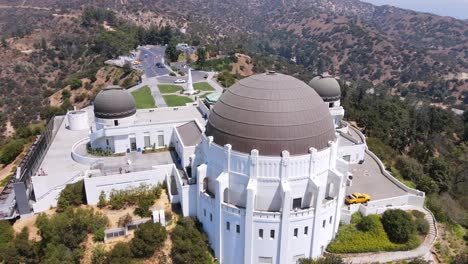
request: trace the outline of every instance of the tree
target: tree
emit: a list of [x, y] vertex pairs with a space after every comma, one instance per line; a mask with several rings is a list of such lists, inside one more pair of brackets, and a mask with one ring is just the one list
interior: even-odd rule
[[118, 225], [124, 227], [128, 224], [132, 222], [133, 220], [132, 216], [128, 213], [127, 214], [119, 218]]
[[99, 200], [97, 206], [100, 208], [102, 208], [106, 206], [107, 204], [106, 196], [104, 192], [105, 191], [101, 191], [100, 195], [99, 196]]
[[5, 38], [2, 38], [1, 42], [1, 46], [4, 48], [8, 48], [8, 44]]
[[122, 242], [118, 242], [114, 247], [109, 253], [107, 257], [107, 263], [118, 264], [125, 264], [134, 262], [132, 260], [133, 254], [129, 243]]
[[164, 227], [159, 223], [153, 223], [150, 221], [140, 225], [139, 229], [135, 231], [135, 235], [131, 242], [130, 247], [132, 252], [134, 256], [139, 258], [148, 257], [152, 256], [157, 249], [161, 248], [161, 247], [166, 239], [167, 233]]
[[12, 140], [2, 147], [0, 151], [0, 164], [8, 164], [14, 161], [19, 154], [23, 151], [24, 145], [24, 141], [22, 140]]
[[72, 184], [68, 184], [65, 188], [60, 194], [57, 205], [57, 211], [61, 212], [66, 210], [69, 206], [77, 206], [86, 203], [86, 195], [84, 185], [84, 181], [82, 180]]
[[131, 50], [133, 50], [136, 46], [136, 41], [134, 36], [128, 33], [121, 31], [115, 30], [117, 31], [107, 31], [102, 33], [95, 39], [94, 44], [93, 50], [97, 53], [102, 54], [107, 58], [114, 58], [120, 55], [127, 54]]
[[173, 246], [171, 252], [171, 256], [174, 264], [197, 263], [211, 263], [210, 249], [208, 247], [206, 235], [200, 231], [200, 225], [195, 219], [189, 218], [181, 218], [177, 223], [177, 225], [171, 235]]
[[399, 209], [391, 209], [384, 212], [382, 216], [382, 223], [389, 239], [391, 241], [395, 243], [400, 243], [400, 244], [408, 242], [411, 236], [414, 234], [415, 230], [414, 224], [410, 215], [404, 211]]
[[176, 48], [176, 43], [171, 41], [166, 48], [165, 54], [167, 58], [168, 58], [170, 62], [176, 62], [178, 59], [180, 53]]
[[151, 211], [150, 213], [149, 209], [154, 202], [155, 197], [153, 196], [155, 195], [143, 195], [139, 197], [138, 198], [138, 208], [135, 209], [135, 214], [140, 216], [143, 217], [148, 217], [151, 215]]
[[82, 81], [80, 79], [76, 78], [70, 78], [69, 80], [68, 78], [67, 85], [70, 85], [70, 88], [73, 90], [79, 89], [82, 85]]
[[131, 73], [132, 72], [132, 68], [130, 63], [128, 62], [127, 62], [123, 65], [122, 69], [124, 73], [124, 77], [125, 76]]
[[202, 69], [204, 65], [205, 67], [206, 57], [206, 50], [204, 47], [201, 47], [197, 48], [196, 54], [198, 58], [196, 63], [197, 63]]

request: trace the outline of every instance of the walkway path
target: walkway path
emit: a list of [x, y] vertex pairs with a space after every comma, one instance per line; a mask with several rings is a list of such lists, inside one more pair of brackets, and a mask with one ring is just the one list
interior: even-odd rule
[[207, 81], [216, 91], [217, 92], [222, 93], [224, 89], [223, 87], [216, 82], [213, 78], [216, 73], [214, 72], [208, 72], [208, 76]]
[[344, 260], [353, 263], [373, 263], [377, 262], [382, 263], [390, 262], [400, 260], [422, 257], [430, 253], [430, 251], [437, 237], [437, 230], [435, 225], [436, 223], [431, 213], [427, 209], [413, 206], [409, 206], [404, 209], [411, 210], [417, 210], [422, 212], [425, 214], [425, 218], [429, 223], [429, 232], [422, 244], [418, 248], [411, 250], [407, 251], [387, 252], [363, 253], [351, 254], [334, 254], [343, 257]]

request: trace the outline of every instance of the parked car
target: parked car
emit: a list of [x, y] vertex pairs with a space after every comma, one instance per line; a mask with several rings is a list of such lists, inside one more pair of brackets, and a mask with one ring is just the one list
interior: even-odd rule
[[178, 79], [173, 82], [175, 83], [185, 83], [186, 81], [182, 79]]
[[371, 197], [367, 194], [363, 193], [352, 193], [351, 195], [347, 195], [345, 198], [345, 204], [348, 204], [365, 203], [369, 201], [370, 201]]

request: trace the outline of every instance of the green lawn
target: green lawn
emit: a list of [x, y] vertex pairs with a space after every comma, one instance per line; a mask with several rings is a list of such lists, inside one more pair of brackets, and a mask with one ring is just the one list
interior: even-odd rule
[[175, 95], [163, 95], [163, 97], [166, 103], [169, 107], [178, 106], [185, 106], [186, 102], [187, 103], [193, 102], [193, 100], [187, 97]]
[[215, 90], [211, 85], [206, 82], [201, 82], [199, 83], [194, 83], [193, 85], [195, 90], [206, 91], [213, 91]]
[[169, 84], [162, 84], [158, 85], [159, 89], [162, 94], [169, 93], [174, 93], [182, 90], [183, 88], [182, 86]]
[[147, 86], [145, 86], [141, 88], [132, 92], [132, 96], [134, 97], [137, 109], [155, 108], [155, 102], [153, 97], [151, 94], [150, 88]]
[[415, 233], [406, 244], [397, 244], [390, 241], [385, 231], [379, 215], [370, 215], [374, 226], [368, 231], [361, 231], [356, 228], [356, 224], [360, 221], [360, 217], [353, 216], [351, 224], [340, 226], [335, 240], [328, 246], [327, 250], [332, 253], [360, 253], [367, 252], [390, 251], [401, 251], [413, 249], [419, 246], [421, 242], [418, 236]]

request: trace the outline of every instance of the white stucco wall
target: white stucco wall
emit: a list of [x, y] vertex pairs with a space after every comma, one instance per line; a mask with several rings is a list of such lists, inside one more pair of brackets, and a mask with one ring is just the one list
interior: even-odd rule
[[138, 187], [142, 185], [156, 185], [164, 182], [166, 176], [172, 173], [173, 164], [165, 165], [153, 166], [153, 170], [148, 170], [128, 173], [102, 176], [92, 176], [100, 173], [97, 171], [88, 171], [84, 180], [86, 192], [87, 203], [91, 205], [97, 205], [101, 191], [103, 191], [108, 199], [110, 194], [114, 190], [125, 190], [125, 189]]

